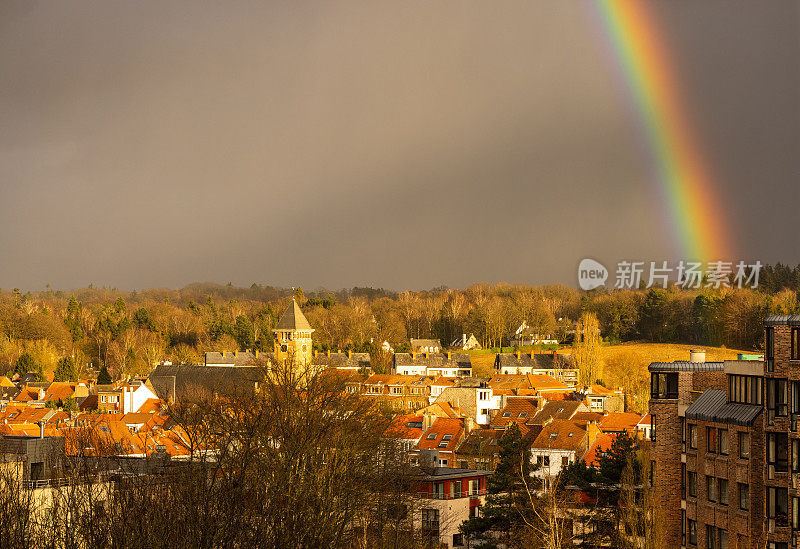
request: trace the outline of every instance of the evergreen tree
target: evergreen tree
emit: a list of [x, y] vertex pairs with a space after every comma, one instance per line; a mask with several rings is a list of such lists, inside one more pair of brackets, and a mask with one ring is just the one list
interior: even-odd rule
[[110, 375], [105, 365], [104, 364], [99, 373], [97, 380], [98, 385], [108, 385], [112, 384], [112, 380]]
[[64, 357], [58, 361], [54, 374], [54, 381], [58, 382], [77, 381], [78, 375], [77, 367], [75, 361], [70, 357]]

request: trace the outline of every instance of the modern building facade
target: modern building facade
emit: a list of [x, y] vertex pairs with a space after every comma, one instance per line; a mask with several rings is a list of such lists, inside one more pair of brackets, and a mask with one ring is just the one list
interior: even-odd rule
[[800, 527], [800, 434], [797, 427], [800, 414], [800, 316], [772, 316], [764, 320], [764, 359], [707, 362], [703, 352], [693, 351], [689, 361], [650, 364], [651, 390], [650, 411], [654, 486], [661, 501], [666, 547], [740, 548], [790, 549], [798, 547]]

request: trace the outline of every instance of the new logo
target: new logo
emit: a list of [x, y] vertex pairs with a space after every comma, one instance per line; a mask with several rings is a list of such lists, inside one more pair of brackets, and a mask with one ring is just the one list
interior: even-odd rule
[[592, 259], [586, 258], [581, 261], [578, 268], [578, 280], [580, 288], [587, 291], [603, 286], [608, 278], [608, 270], [600, 263]]

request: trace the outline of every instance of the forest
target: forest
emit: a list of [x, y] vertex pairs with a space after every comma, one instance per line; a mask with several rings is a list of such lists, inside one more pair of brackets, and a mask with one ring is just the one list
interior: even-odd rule
[[56, 372], [59, 379], [74, 379], [91, 370], [106, 369], [113, 378], [148, 374], [154, 365], [164, 360], [189, 363], [202, 362], [203, 353], [210, 350], [272, 349], [272, 328], [292, 298], [297, 299], [314, 330], [315, 349], [370, 351], [377, 371], [385, 368], [389, 360], [379, 348], [385, 340], [397, 351], [408, 350], [409, 338], [437, 338], [446, 346], [463, 334], [474, 334], [485, 348], [506, 347], [523, 320], [539, 334], [550, 334], [569, 345], [576, 322], [585, 313], [592, 313], [597, 319], [603, 341], [612, 343], [630, 341], [671, 342], [757, 350], [761, 347], [761, 322], [768, 314], [795, 314], [799, 313], [800, 266], [791, 267], [779, 264], [763, 268], [758, 289], [719, 288], [683, 289], [592, 290], [586, 293], [564, 285], [535, 286], [479, 283], [464, 289], [436, 288], [424, 291], [396, 291], [358, 287], [342, 290], [283, 288], [254, 284], [248, 288], [206, 283], [191, 284], [181, 289], [152, 289], [136, 291], [89, 287], [65, 292], [48, 288], [38, 292], [0, 289], [0, 373]]

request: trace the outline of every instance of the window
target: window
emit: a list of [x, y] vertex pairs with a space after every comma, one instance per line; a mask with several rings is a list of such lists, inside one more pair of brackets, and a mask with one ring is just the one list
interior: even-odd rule
[[682, 509], [681, 514], [681, 544], [682, 546], [686, 545], [686, 511]]
[[716, 532], [714, 527], [710, 525], [706, 525], [706, 547], [709, 549], [718, 549]]
[[773, 519], [779, 527], [788, 525], [788, 492], [787, 488], [771, 487], [767, 487], [767, 514], [768, 518]]
[[718, 543], [717, 547], [721, 549], [728, 549], [728, 531], [721, 528], [717, 528], [718, 539]]
[[687, 432], [685, 417], [680, 417], [680, 421], [681, 443], [681, 451], [684, 452], [686, 451], [686, 430]]
[[689, 436], [689, 449], [697, 449], [697, 424], [688, 424]]
[[790, 360], [800, 360], [800, 328], [796, 327], [791, 327], [791, 351]]
[[468, 489], [469, 487], [469, 495], [471, 496], [480, 494], [479, 493], [479, 480], [477, 479], [471, 479], [473, 480], [469, 480]]
[[658, 373], [655, 372], [651, 374], [651, 398], [658, 399], [678, 399], [678, 372]]
[[788, 388], [786, 379], [767, 379], [767, 407], [770, 417], [784, 417], [788, 415]]
[[526, 418], [528, 414], [527, 412], [521, 412], [518, 414], [518, 418]]
[[481, 409], [481, 414], [484, 415], [488, 415], [489, 413], [489, 409]]
[[451, 434], [446, 434], [443, 436], [443, 440], [445, 441], [449, 441], [452, 439], [453, 435]]
[[502, 417], [505, 418], [510, 418], [512, 414], [511, 413], [506, 411], [507, 412], [503, 412]]
[[438, 499], [444, 499], [444, 482], [438, 482], [433, 484], [433, 488], [432, 492], [433, 498]]
[[548, 456], [544, 456], [540, 455], [538, 456], [537, 457], [537, 464], [540, 466], [549, 466], [550, 464], [550, 457]]
[[718, 478], [717, 481], [718, 502], [722, 505], [728, 505], [728, 489], [729, 483], [727, 479]]
[[738, 483], [738, 501], [739, 509], [744, 510], [749, 510], [749, 484]]
[[707, 500], [710, 502], [716, 502], [717, 500], [716, 483], [716, 479], [711, 476], [706, 476]]
[[774, 467], [775, 472], [788, 472], [788, 433], [767, 433], [767, 463]]
[[791, 525], [793, 530], [797, 530], [800, 529], [800, 498], [796, 497], [792, 497], [792, 523]]
[[739, 457], [743, 459], [749, 459], [750, 447], [750, 437], [749, 433], [745, 432], [739, 432], [738, 437]]
[[562, 467], [566, 467], [569, 465], [570, 461], [569, 457], [567, 456], [562, 456], [561, 461], [561, 465]]
[[652, 442], [656, 442], [656, 415], [651, 413], [651, 419], [650, 438]]
[[438, 536], [439, 524], [439, 509], [423, 509], [421, 512], [422, 517], [421, 524], [422, 530], [428, 533], [434, 533]]
[[686, 499], [686, 465], [685, 463], [681, 463], [681, 499]]
[[442, 467], [448, 467], [448, 460], [446, 459], [441, 459], [439, 460], [441, 468]]
[[459, 533], [460, 534], [453, 534], [453, 538], [452, 545], [454, 547], [460, 547], [464, 545], [463, 538], [463, 534]]
[[709, 453], [717, 453], [717, 429], [710, 427], [706, 427], [706, 451]]
[[762, 405], [762, 394], [763, 378], [756, 376], [749, 376], [732, 374], [728, 376], [730, 401], [733, 402]]
[[435, 440], [437, 436], [437, 434], [435, 433], [429, 433], [426, 438], [428, 440]]
[[690, 470], [687, 474], [687, 489], [689, 497], [697, 497], [697, 473]]
[[728, 429], [719, 429], [718, 431], [719, 453], [723, 455], [728, 455], [729, 452], [728, 447]]
[[791, 466], [792, 472], [800, 472], [800, 439], [791, 439]]
[[691, 545], [697, 545], [696, 521], [687, 518], [687, 525], [688, 543]]
[[765, 331], [765, 348], [766, 370], [770, 372], [774, 371], [774, 327], [767, 327]]

